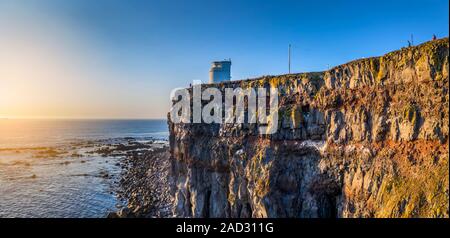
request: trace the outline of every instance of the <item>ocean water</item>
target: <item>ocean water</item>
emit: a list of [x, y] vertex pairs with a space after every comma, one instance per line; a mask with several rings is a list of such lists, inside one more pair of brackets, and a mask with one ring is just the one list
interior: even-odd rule
[[[166, 120], [24, 120], [0, 119], [0, 217], [105, 217], [108, 213], [126, 205], [116, 194], [123, 166], [123, 161], [129, 152], [140, 153], [139, 149], [126, 151], [122, 150], [114, 152], [118, 145], [148, 146], [165, 145], [168, 135]], [[108, 151], [113, 153], [104, 153]]]
[[26, 147], [31, 146], [42, 146], [55, 145], [70, 142], [77, 140], [95, 140], [131, 137], [139, 139], [145, 139], [149, 138], [164, 139], [168, 138], [168, 130], [166, 120], [49, 120], [5, 119], [0, 119], [0, 148]]

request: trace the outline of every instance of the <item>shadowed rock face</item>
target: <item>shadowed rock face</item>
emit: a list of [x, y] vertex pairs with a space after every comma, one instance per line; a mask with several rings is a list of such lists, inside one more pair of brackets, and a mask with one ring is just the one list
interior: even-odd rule
[[221, 87], [279, 87], [279, 129], [277, 133], [269, 136], [258, 135], [257, 125], [175, 124], [169, 120], [172, 171], [171, 172], [172, 192], [175, 198], [174, 214], [184, 217], [449, 217], [448, 123], [449, 111], [448, 55], [449, 43], [447, 38], [390, 53], [381, 57], [358, 60], [334, 68], [325, 72], [263, 77], [256, 79], [223, 83], [214, 86]]

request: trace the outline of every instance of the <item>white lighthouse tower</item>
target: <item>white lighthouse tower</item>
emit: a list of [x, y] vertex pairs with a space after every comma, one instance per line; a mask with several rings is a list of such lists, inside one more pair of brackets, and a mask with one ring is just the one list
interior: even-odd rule
[[209, 72], [210, 80], [209, 78], [209, 83], [216, 83], [226, 81], [230, 81], [231, 79], [231, 59], [227, 60], [221, 61], [216, 61], [212, 62], [211, 68]]

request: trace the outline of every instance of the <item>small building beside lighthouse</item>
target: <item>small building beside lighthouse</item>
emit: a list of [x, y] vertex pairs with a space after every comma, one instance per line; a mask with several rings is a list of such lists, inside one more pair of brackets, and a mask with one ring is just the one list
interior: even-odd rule
[[209, 83], [216, 83], [226, 81], [230, 81], [231, 79], [231, 60], [225, 60], [223, 61], [216, 61], [212, 62], [211, 68], [209, 72]]

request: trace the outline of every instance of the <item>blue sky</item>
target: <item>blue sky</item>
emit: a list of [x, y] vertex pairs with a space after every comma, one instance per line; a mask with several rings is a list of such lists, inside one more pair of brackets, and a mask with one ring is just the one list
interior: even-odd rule
[[[20, 98], [4, 97], [0, 103], [0, 116], [23, 117], [47, 117], [130, 118], [165, 117], [169, 104], [168, 95], [171, 89], [188, 85], [193, 80], [207, 80], [210, 61], [232, 58], [232, 79], [250, 78], [265, 75], [285, 74], [287, 70], [287, 46], [292, 43], [292, 68], [294, 72], [323, 71], [328, 65], [335, 66], [358, 58], [381, 55], [405, 46], [412, 33], [417, 44], [431, 39], [433, 33], [442, 38], [448, 36], [449, 2], [445, 0], [415, 1], [383, 1], [264, 1], [230, 0], [226, 1], [116, 0], [69, 0], [65, 1], [49, 0], [26, 0], [22, 1], [0, 0], [0, 17], [4, 13], [0, 20], [0, 25], [14, 43], [20, 37], [32, 42], [34, 37], [43, 42], [32, 46], [46, 45], [50, 51], [55, 51], [54, 62], [65, 62], [64, 66], [72, 77], [73, 90], [65, 94], [58, 94], [61, 90], [55, 88], [43, 99], [37, 100], [44, 114], [40, 115], [38, 110], [29, 114], [26, 108], [31, 101]], [[22, 109], [1, 109], [15, 101], [22, 101], [15, 106]], [[16, 23], [23, 27], [23, 34], [16, 34]], [[67, 102], [65, 108], [52, 102], [59, 100]], [[28, 29], [33, 29], [33, 35], [27, 35]], [[52, 62], [45, 65], [52, 71]], [[0, 45], [8, 45], [6, 39]], [[9, 83], [7, 87], [13, 87], [15, 83]], [[34, 81], [48, 80], [43, 77]], [[54, 78], [61, 78], [54, 72]]]

